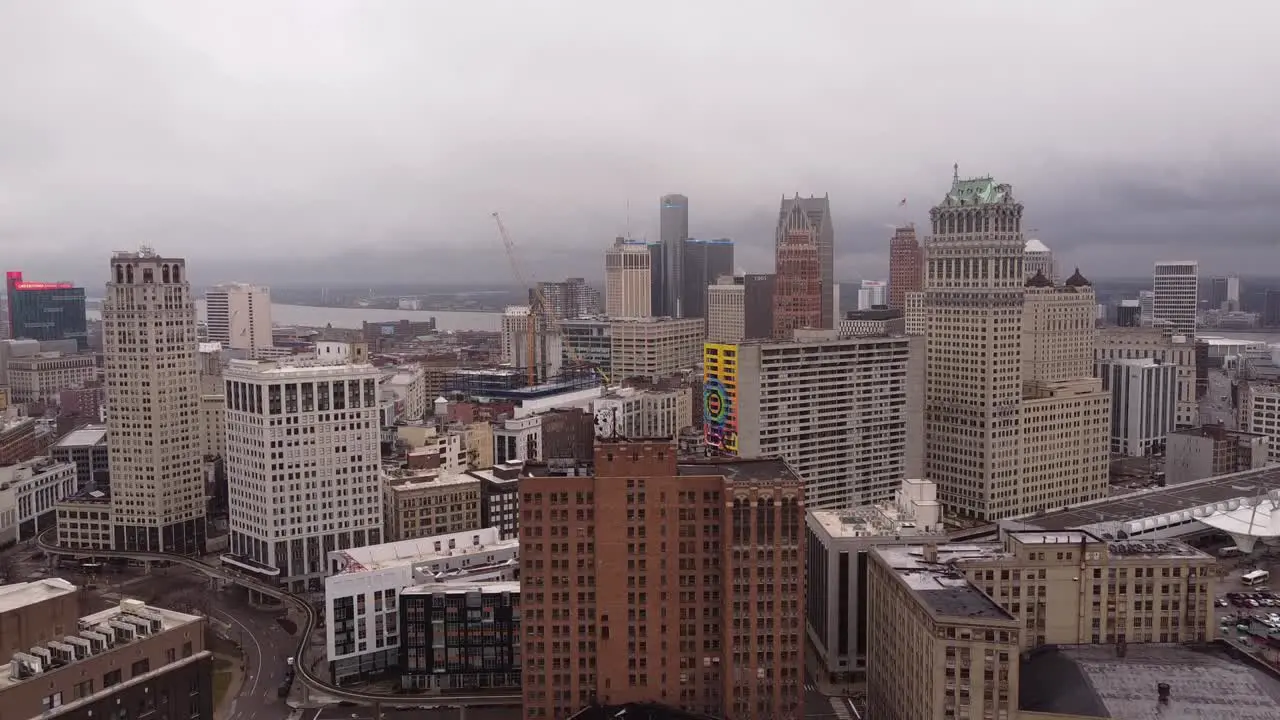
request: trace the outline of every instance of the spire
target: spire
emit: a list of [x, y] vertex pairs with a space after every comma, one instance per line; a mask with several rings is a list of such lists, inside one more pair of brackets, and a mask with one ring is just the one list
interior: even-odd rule
[[953, 165], [953, 183], [958, 183], [959, 179], [958, 170], [958, 162]]
[[1071, 287], [1076, 287], [1091, 286], [1091, 284], [1080, 272], [1079, 268], [1077, 266], [1072, 276], [1065, 281], [1064, 285]]

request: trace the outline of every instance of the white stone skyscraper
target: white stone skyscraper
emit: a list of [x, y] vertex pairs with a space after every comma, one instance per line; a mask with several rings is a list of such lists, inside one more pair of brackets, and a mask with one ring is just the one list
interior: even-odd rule
[[229, 502], [230, 554], [225, 559], [269, 582], [277, 582], [295, 593], [323, 591], [328, 552], [381, 543], [383, 518], [380, 441], [378, 370], [369, 364], [347, 365], [310, 362], [232, 360], [224, 374], [226, 401], [226, 464]]
[[264, 350], [270, 351], [273, 347], [271, 300], [269, 288], [243, 283], [227, 283], [206, 290], [206, 317], [209, 341], [221, 343], [226, 350], [241, 350], [249, 358], [257, 359]]
[[646, 243], [629, 241], [619, 236], [605, 254], [605, 314], [611, 317], [647, 317], [651, 315], [652, 269], [652, 258]]
[[1155, 265], [1153, 277], [1153, 316], [1155, 325], [1168, 325], [1176, 334], [1194, 337], [1196, 329], [1196, 315], [1198, 307], [1198, 263], [1194, 261], [1157, 261]]
[[159, 551], [196, 555], [204, 552], [206, 496], [201, 454], [200, 397], [197, 358], [196, 310], [183, 259], [161, 257], [146, 247], [138, 252], [117, 252], [110, 258], [111, 273], [102, 306], [108, 456], [110, 467], [112, 545], [116, 550]]
[[[1094, 331], [1091, 315], [1095, 301], [1087, 280], [1077, 275], [1059, 288], [1041, 273], [1026, 281], [1024, 272], [1023, 205], [1015, 200], [1011, 185], [997, 183], [990, 177], [961, 180], [957, 172], [947, 196], [929, 212], [932, 234], [926, 241], [925, 307], [927, 330], [927, 371], [925, 408], [926, 476], [938, 484], [940, 498], [953, 512], [989, 521], [1041, 508], [1055, 507], [1101, 496], [1106, 487], [1107, 397], [1093, 375], [1088, 354]], [[1066, 417], [1084, 417], [1085, 421], [1064, 423]]]

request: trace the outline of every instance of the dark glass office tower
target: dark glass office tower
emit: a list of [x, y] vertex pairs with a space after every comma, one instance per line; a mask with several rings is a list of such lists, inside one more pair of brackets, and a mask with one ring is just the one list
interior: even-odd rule
[[80, 350], [88, 350], [88, 342], [85, 289], [72, 286], [70, 282], [36, 282], [24, 281], [21, 271], [9, 271], [6, 276], [9, 328], [9, 336], [16, 339], [31, 339], [43, 341], [73, 339]]
[[682, 318], [705, 318], [706, 312], [708, 285], [715, 284], [719, 277], [734, 274], [734, 245], [732, 240], [725, 239], [703, 240], [690, 239], [685, 244], [681, 298]]

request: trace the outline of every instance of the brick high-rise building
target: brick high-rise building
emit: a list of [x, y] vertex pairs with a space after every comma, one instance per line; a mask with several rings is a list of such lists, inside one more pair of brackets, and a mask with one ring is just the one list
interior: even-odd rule
[[904, 309], [906, 293], [923, 291], [923, 250], [918, 240], [914, 224], [909, 223], [896, 229], [890, 241], [890, 275], [888, 297], [889, 308]]
[[819, 321], [810, 326], [817, 328], [834, 329], [839, 312], [837, 297], [838, 288], [834, 280], [834, 236], [829, 197], [816, 197], [802, 198], [797, 194], [793, 199], [783, 198], [781, 202], [776, 244], [781, 245], [796, 226], [795, 215], [797, 209], [806, 219], [808, 228], [812, 233], [812, 241], [815, 245], [817, 256], [819, 284]]
[[776, 270], [774, 302], [774, 338], [782, 340], [790, 339], [794, 330], [802, 328], [823, 328], [823, 295], [830, 290], [823, 288], [818, 231], [800, 203], [792, 204], [780, 230], [776, 250]]
[[663, 702], [690, 711], [743, 720], [800, 718], [805, 637], [799, 600], [805, 595], [804, 483], [781, 460], [677, 460], [677, 445], [666, 440], [596, 444], [593, 461], [527, 465], [520, 483], [524, 717], [530, 720], [562, 718], [591, 703]]

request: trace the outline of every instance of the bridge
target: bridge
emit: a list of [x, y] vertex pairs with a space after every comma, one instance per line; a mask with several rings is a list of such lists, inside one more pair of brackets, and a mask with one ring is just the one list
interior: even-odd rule
[[38, 536], [37, 543], [40, 550], [51, 556], [78, 559], [103, 558], [172, 563], [194, 570], [212, 578], [235, 584], [280, 601], [299, 611], [306, 619], [304, 630], [300, 635], [294, 666], [297, 678], [308, 688], [343, 701], [375, 706], [375, 717], [379, 717], [381, 705], [418, 707], [423, 705], [467, 707], [519, 707], [523, 697], [519, 694], [475, 694], [471, 695], [376, 693], [353, 690], [330, 683], [314, 674], [306, 660], [311, 638], [319, 623], [319, 615], [310, 602], [279, 587], [265, 583], [234, 570], [210, 564], [194, 558], [175, 554], [113, 550], [66, 549], [49, 539], [57, 528], [51, 528]]

